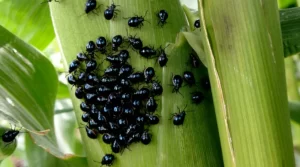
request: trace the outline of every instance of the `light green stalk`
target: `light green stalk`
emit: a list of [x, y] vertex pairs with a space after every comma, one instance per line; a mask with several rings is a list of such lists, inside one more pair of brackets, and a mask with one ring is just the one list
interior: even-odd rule
[[225, 0], [221, 1], [199, 0], [201, 12], [201, 20], [203, 27], [203, 31], [205, 38], [205, 51], [207, 54], [209, 73], [213, 90], [213, 96], [216, 112], [225, 166], [231, 167], [236, 166], [253, 166], [257, 167], [262, 166], [294, 166], [294, 162], [291, 133], [287, 101], [283, 55], [283, 50], [277, 4], [275, 0], [262, 0], [258, 1], [248, 0]]
[[[205, 92], [206, 98], [203, 103], [199, 105], [191, 104], [190, 93], [200, 88], [190, 88], [186, 86], [180, 89], [183, 97], [179, 94], [172, 93], [171, 79], [173, 74], [177, 74], [182, 75], [184, 70], [191, 70], [186, 64], [189, 58], [189, 54], [192, 50], [181, 34], [176, 44], [172, 44], [166, 48], [169, 57], [169, 61], [166, 67], [162, 68], [152, 59], [147, 60], [130, 50], [131, 57], [129, 61], [137, 71], [143, 71], [144, 67], [151, 66], [155, 67], [157, 79], [161, 82], [164, 88], [164, 92], [162, 96], [156, 98], [159, 106], [156, 112], [160, 117], [160, 123], [150, 128], [150, 131], [153, 135], [151, 143], [146, 146], [140, 143], [130, 145], [130, 151], [126, 149], [122, 155], [116, 154], [116, 160], [112, 166], [133, 167], [178, 167], [187, 166], [191, 167], [195, 166], [222, 166], [222, 161], [219, 140], [210, 92]], [[96, 10], [96, 14], [91, 13], [87, 15], [83, 14], [85, 1], [83, 0], [77, 1], [65, 0], [58, 3], [51, 2], [50, 8], [54, 26], [64, 60], [65, 68], [75, 58], [77, 53], [85, 49], [85, 44], [90, 40], [96, 40], [97, 37], [103, 36], [109, 39], [118, 34], [123, 36], [127, 36], [127, 29], [129, 35], [136, 35], [142, 39], [145, 46], [153, 45], [156, 49], [160, 46], [165, 47], [169, 43], [174, 43], [178, 32], [187, 24], [181, 7], [179, 1], [167, 0], [133, 0], [129, 1], [117, 0], [114, 1], [120, 11], [116, 19], [109, 21], [105, 20], [103, 16], [103, 6]], [[101, 137], [97, 140], [93, 140], [88, 138], [84, 129], [82, 127], [80, 131], [86, 150], [89, 166], [98, 167], [100, 164], [93, 161], [100, 161], [105, 153], [111, 153], [111, 149], [109, 145], [103, 143]], [[173, 113], [178, 112], [177, 107], [183, 109], [185, 105], [188, 105], [186, 118], [183, 126], [175, 127], [169, 119]], [[135, 15], [144, 16], [147, 10], [144, 25], [141, 29], [136, 29], [128, 27], [127, 22], [123, 17], [129, 17]], [[161, 9], [165, 9], [169, 14], [168, 23], [162, 28], [157, 25], [157, 21], [156, 13]], [[76, 116], [78, 123], [82, 123], [81, 118], [82, 111], [78, 108], [81, 101], [74, 98], [74, 88], [71, 92]], [[203, 67], [197, 70], [194, 70], [197, 80], [206, 75], [206, 69]], [[105, 3], [104, 6], [110, 5], [111, 1]], [[103, 69], [107, 63], [99, 68]]]

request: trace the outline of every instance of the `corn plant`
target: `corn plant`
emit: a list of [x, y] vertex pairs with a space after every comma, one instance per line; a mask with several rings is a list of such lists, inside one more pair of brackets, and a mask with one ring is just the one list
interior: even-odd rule
[[[166, 0], [158, 1], [135, 0], [125, 1], [102, 1], [98, 0], [94, 10], [86, 12], [86, 0], [56, 0], [42, 2], [13, 0], [1, 2], [0, 25], [1, 34], [0, 67], [1, 100], [0, 111], [4, 126], [0, 129], [2, 134], [8, 130], [9, 123], [25, 137], [25, 147], [26, 158], [16, 147], [18, 137], [11, 143], [1, 141], [1, 160], [5, 159], [15, 151], [20, 159], [26, 159], [27, 166], [88, 166], [93, 167], [100, 166], [103, 155], [112, 153], [111, 146], [103, 143], [101, 134], [97, 139], [90, 139], [86, 134], [85, 123], [81, 120], [82, 112], [79, 106], [82, 101], [76, 98], [74, 86], [65, 84], [65, 76], [70, 64], [79, 52], [85, 52], [87, 42], [96, 40], [100, 36], [104, 36], [109, 42], [116, 34], [126, 38], [130, 35], [140, 37], [145, 45], [155, 48], [164, 48], [169, 60], [165, 67], [160, 67], [155, 59], [142, 58], [139, 53], [131, 50], [129, 62], [133, 66], [135, 71], [142, 71], [148, 66], [154, 67], [157, 80], [161, 82], [163, 89], [162, 95], [155, 98], [158, 105], [156, 112], [160, 120], [158, 124], [148, 128], [152, 136], [150, 144], [135, 143], [123, 148], [122, 153], [114, 154], [115, 159], [110, 166], [274, 166], [295, 166], [285, 77], [284, 58], [299, 52], [299, 8], [279, 10], [275, 0], [231, 0], [217, 1], [199, 0], [196, 12], [177, 1]], [[192, 71], [197, 81], [194, 86], [182, 86], [177, 94], [172, 85], [172, 77], [187, 70]], [[44, 54], [50, 54], [49, 50], [60, 50], [63, 67], [54, 67]], [[113, 3], [117, 6], [117, 16], [111, 20], [106, 20], [102, 12]], [[171, 122], [179, 108], [186, 111], [184, 123], [180, 126], [176, 126]], [[71, 98], [73, 109], [54, 109], [55, 101], [59, 102], [63, 98]], [[136, 28], [128, 26], [128, 19], [136, 15], [144, 18], [143, 26]], [[108, 63], [101, 63], [105, 56], [97, 53], [97, 74], [102, 74]], [[201, 91], [205, 99], [199, 104], [192, 103], [191, 94], [195, 91]], [[168, 12], [167, 22], [162, 26], [157, 15], [163, 9]], [[190, 53], [195, 54], [201, 61], [199, 68], [192, 68]], [[290, 102], [291, 114], [296, 119], [299, 105]], [[60, 119], [61, 126], [57, 126], [54, 117], [66, 113], [71, 119]], [[297, 3], [293, 1], [280, 1], [279, 6], [284, 7]], [[204, 86], [202, 81], [209, 77], [210, 86]], [[194, 21], [200, 19], [200, 28], [194, 27]], [[60, 137], [58, 131], [64, 134]]]

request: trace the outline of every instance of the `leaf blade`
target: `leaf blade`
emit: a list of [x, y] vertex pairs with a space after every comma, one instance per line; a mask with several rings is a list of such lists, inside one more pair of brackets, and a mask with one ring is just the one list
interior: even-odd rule
[[[58, 80], [55, 70], [52, 64], [39, 52], [19, 39], [2, 27], [0, 25], [0, 38], [2, 39], [0, 42], [0, 51], [1, 55], [0, 60], [1, 67], [0, 68], [0, 114], [5, 117], [1, 117], [8, 120], [19, 126], [22, 125], [26, 130], [30, 131], [30, 134], [35, 143], [56, 156], [61, 158], [65, 158], [65, 155], [61, 152], [57, 146], [54, 134], [53, 118], [54, 112], [54, 104], [56, 96]], [[36, 131], [46, 130], [51, 128], [51, 132], [46, 136], [37, 135]]]
[[[49, 12], [48, 3], [39, 4], [40, 2], [33, 0], [20, 1], [18, 0], [2, 0], [0, 3], [0, 24], [7, 29], [12, 32], [17, 36], [41, 50], [44, 50], [54, 38], [54, 33], [50, 16]], [[43, 2], [43, 0], [40, 1]]]

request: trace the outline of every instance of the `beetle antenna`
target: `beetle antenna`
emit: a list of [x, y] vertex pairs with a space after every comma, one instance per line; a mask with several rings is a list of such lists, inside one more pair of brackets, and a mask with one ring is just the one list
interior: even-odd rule
[[144, 17], [147, 15], [148, 9], [145, 13]]

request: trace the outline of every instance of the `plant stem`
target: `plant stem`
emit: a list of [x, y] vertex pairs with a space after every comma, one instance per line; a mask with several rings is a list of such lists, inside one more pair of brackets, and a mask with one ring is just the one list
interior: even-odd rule
[[259, 1], [247, 0], [227, 0], [221, 1], [199, 0], [201, 13], [201, 25], [203, 25], [203, 32], [206, 39], [205, 48], [208, 58], [208, 68], [213, 92], [213, 96], [220, 135], [224, 161], [225, 166], [294, 166], [294, 162], [291, 133], [288, 110], [284, 69], [283, 51], [277, 3], [273, 0], [263, 0]]

